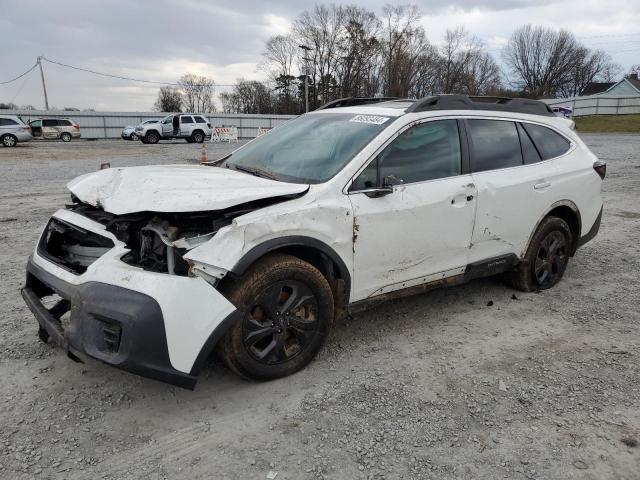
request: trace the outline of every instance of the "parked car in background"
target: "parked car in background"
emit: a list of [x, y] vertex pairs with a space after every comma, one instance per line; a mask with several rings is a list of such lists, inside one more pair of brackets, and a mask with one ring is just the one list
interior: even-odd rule
[[68, 119], [38, 119], [30, 121], [29, 124], [31, 128], [33, 137], [43, 139], [59, 139], [65, 142], [70, 142], [73, 137], [77, 139], [81, 137], [80, 126], [72, 120], [67, 118]]
[[572, 114], [572, 109], [567, 107], [552, 107], [552, 110], [556, 116], [567, 118], [571, 118]]
[[[290, 121], [208, 165], [170, 165], [109, 168], [80, 176], [68, 184], [72, 201], [52, 215], [28, 262], [23, 297], [38, 320], [40, 339], [61, 345], [73, 356], [86, 355], [125, 370], [191, 388], [214, 350], [241, 376], [263, 380], [279, 378], [299, 370], [312, 360], [321, 348], [335, 319], [368, 303], [502, 273], [511, 286], [530, 293], [553, 288], [562, 278], [571, 257], [598, 233], [602, 214], [601, 186], [607, 170], [564, 119], [556, 117], [546, 104], [534, 100], [444, 95], [415, 100], [342, 99]], [[55, 294], [59, 300], [53, 307], [42, 300]]]
[[158, 123], [146, 125], [142, 124], [136, 127], [135, 132], [138, 138], [144, 143], [154, 144], [163, 139], [167, 139], [183, 138], [190, 143], [202, 143], [206, 137], [211, 135], [211, 125], [204, 115], [198, 114], [184, 113], [186, 114], [176, 114], [167, 116]]
[[138, 126], [142, 126], [150, 124], [155, 124], [159, 122], [159, 120], [148, 120], [138, 124], [137, 126], [125, 126], [121, 134], [121, 137], [126, 140], [135, 141], [133, 140], [138, 140], [138, 136], [136, 135], [135, 130]]
[[17, 115], [0, 115], [0, 143], [5, 147], [12, 147], [16, 146], [18, 142], [27, 142], [33, 140], [30, 127], [23, 122]]

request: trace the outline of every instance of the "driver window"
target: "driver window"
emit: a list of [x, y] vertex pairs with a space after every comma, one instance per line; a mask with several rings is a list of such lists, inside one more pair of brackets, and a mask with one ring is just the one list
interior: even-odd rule
[[381, 179], [390, 178], [392, 184], [402, 184], [425, 181], [459, 175], [461, 171], [461, 154], [459, 134], [456, 120], [442, 120], [423, 123], [410, 128], [395, 139], [379, 156]]

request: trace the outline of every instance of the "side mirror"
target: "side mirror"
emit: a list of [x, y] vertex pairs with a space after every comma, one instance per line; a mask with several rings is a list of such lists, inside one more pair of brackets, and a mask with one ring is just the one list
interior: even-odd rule
[[402, 184], [404, 182], [400, 179], [399, 179], [393, 175], [389, 175], [384, 177], [383, 182], [383, 186], [386, 187], [393, 187], [393, 186]]

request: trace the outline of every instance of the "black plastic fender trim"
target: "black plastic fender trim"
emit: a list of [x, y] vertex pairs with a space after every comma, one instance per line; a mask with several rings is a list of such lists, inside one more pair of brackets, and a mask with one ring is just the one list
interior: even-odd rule
[[340, 256], [332, 248], [321, 241], [311, 237], [301, 236], [286, 236], [267, 241], [254, 247], [241, 258], [231, 270], [234, 275], [243, 275], [249, 267], [257, 260], [269, 252], [274, 251], [280, 248], [292, 246], [302, 246], [312, 248], [321, 252], [333, 261], [337, 266], [341, 277], [345, 282], [345, 291], [349, 294], [351, 286], [351, 275], [346, 265]]

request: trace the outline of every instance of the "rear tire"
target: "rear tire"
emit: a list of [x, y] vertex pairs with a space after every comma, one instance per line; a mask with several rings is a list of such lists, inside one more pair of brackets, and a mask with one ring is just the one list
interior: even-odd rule
[[531, 240], [522, 262], [518, 266], [516, 270], [505, 275], [506, 283], [519, 290], [529, 292], [552, 288], [562, 279], [569, 260], [573, 237], [569, 226], [562, 218], [550, 216], [544, 219], [538, 227]]
[[154, 131], [149, 131], [145, 136], [145, 143], [150, 144], [156, 144], [160, 141], [160, 137], [158, 133]]
[[329, 283], [319, 270], [310, 264], [290, 255], [270, 254], [257, 262], [237, 281], [223, 289], [227, 297], [240, 311], [241, 317], [229, 330], [219, 344], [219, 350], [228, 367], [242, 377], [259, 380], [271, 380], [289, 375], [303, 368], [314, 358], [326, 339], [334, 316], [334, 301]]
[[6, 147], [15, 147], [18, 142], [17, 138], [13, 135], [9, 134], [4, 134], [0, 140], [3, 146]]
[[71, 141], [72, 137], [70, 133], [66, 132], [64, 132], [60, 135], [60, 139], [64, 142], [67, 143]]
[[201, 143], [203, 142], [205, 137], [203, 132], [198, 130], [198, 131], [193, 132], [191, 139], [193, 143]]

